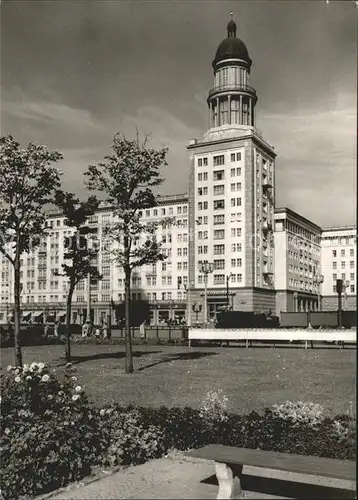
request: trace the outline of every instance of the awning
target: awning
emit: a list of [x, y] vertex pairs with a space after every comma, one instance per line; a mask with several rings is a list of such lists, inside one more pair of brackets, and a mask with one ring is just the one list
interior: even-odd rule
[[44, 312], [36, 312], [36, 315], [34, 317], [34, 321], [37, 322], [43, 322], [43, 320]]
[[53, 314], [49, 314], [48, 316], [47, 314], [46, 321], [47, 322], [55, 322], [56, 320], [56, 316]]
[[66, 313], [62, 314], [60, 314], [59, 319], [60, 322], [65, 322], [66, 318]]
[[32, 313], [31, 311], [26, 311], [22, 313], [22, 321], [29, 321], [31, 317]]

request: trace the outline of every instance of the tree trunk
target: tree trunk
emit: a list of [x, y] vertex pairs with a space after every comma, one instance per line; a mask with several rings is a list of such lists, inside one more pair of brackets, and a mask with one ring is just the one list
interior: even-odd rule
[[15, 365], [22, 368], [23, 363], [22, 356], [21, 346], [20, 341], [20, 259], [19, 242], [17, 242], [16, 247], [16, 252], [14, 266], [14, 300], [15, 304], [14, 317], [14, 347], [15, 361]]
[[66, 334], [65, 353], [65, 357], [67, 362], [71, 362], [71, 346], [70, 337], [71, 331], [70, 333], [71, 323], [71, 314], [72, 298], [74, 289], [71, 285], [70, 287], [67, 299], [66, 310]]
[[130, 326], [131, 328], [130, 319], [130, 285], [131, 271], [129, 266], [125, 266], [124, 270], [125, 272], [125, 327], [126, 349], [126, 361], [125, 370], [127, 374], [133, 372], [132, 348], [131, 341], [131, 333]]

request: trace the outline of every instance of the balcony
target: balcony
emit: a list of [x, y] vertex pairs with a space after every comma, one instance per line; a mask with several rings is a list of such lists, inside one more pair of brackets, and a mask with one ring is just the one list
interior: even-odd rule
[[231, 84], [224, 85], [218, 86], [216, 86], [209, 90], [208, 99], [210, 99], [213, 95], [226, 92], [229, 93], [243, 92], [251, 95], [255, 97], [256, 99], [256, 92], [254, 88], [248, 85], [238, 83], [235, 83]]

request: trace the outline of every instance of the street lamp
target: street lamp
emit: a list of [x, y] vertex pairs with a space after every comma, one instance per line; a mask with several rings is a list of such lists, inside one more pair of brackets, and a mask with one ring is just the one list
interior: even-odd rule
[[187, 325], [189, 329], [191, 325], [191, 291], [194, 287], [195, 283], [192, 281], [187, 284], [184, 284], [184, 287], [186, 291], [187, 297]]
[[344, 289], [345, 297], [345, 309], [347, 309], [347, 289], [348, 289], [350, 285], [350, 281], [346, 280], [348, 281], [345, 281], [343, 285]]
[[227, 310], [228, 312], [230, 308], [229, 297], [229, 283], [232, 276], [232, 273], [231, 273], [227, 276], [226, 277], [226, 296], [227, 306]]
[[208, 321], [207, 297], [207, 290], [208, 274], [213, 272], [213, 263], [211, 263], [205, 260], [201, 263], [200, 270], [201, 273], [204, 274], [204, 286], [205, 284], [204, 293], [204, 323], [206, 324]]
[[322, 310], [322, 302], [320, 296], [320, 287], [321, 285], [324, 281], [324, 276], [322, 275], [317, 275], [313, 277], [313, 281], [317, 286], [317, 294], [318, 304], [319, 310]]

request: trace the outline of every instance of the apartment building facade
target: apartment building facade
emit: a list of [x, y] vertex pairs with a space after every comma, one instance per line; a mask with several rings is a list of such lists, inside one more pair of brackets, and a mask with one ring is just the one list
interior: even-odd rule
[[[159, 196], [157, 206], [142, 212], [142, 222], [166, 222], [159, 225], [157, 237], [162, 243], [167, 258], [162, 262], [134, 270], [132, 277], [132, 300], [148, 300], [152, 305], [152, 321], [156, 323], [164, 320], [184, 317], [186, 305], [185, 299], [188, 280], [188, 198], [186, 194]], [[46, 237], [40, 245], [21, 258], [21, 284], [22, 318], [28, 320], [40, 320], [40, 315], [64, 321], [66, 313], [67, 278], [56, 275], [64, 262], [64, 239], [72, 234], [73, 230], [65, 225], [63, 214], [56, 212], [49, 214], [46, 224]], [[113, 259], [112, 251], [116, 246], [104, 233], [105, 228], [114, 220], [111, 208], [102, 204], [94, 216], [89, 218], [88, 223], [92, 230], [91, 243], [98, 248], [98, 255], [93, 264], [97, 266], [103, 278], [97, 283], [91, 284], [85, 280], [78, 283], [73, 296], [72, 321], [82, 322], [86, 318], [88, 302], [92, 311], [92, 316], [96, 322], [110, 313], [115, 320], [112, 305], [124, 301], [124, 271]], [[6, 322], [13, 314], [13, 269], [5, 257], [0, 257], [0, 322]]]
[[320, 245], [322, 229], [317, 225], [287, 207], [275, 209], [275, 229], [274, 233], [275, 245], [275, 278], [276, 300], [276, 314], [283, 312], [315, 311], [322, 309], [322, 282], [324, 278], [321, 271], [321, 250]]
[[324, 276], [323, 291], [323, 308], [326, 310], [337, 310], [338, 304], [338, 297], [336, 291], [336, 279], [343, 279], [344, 290], [342, 297], [342, 308], [348, 310], [356, 310], [357, 306], [357, 227], [353, 226], [342, 226], [338, 227], [324, 228], [322, 232], [321, 243], [321, 259], [322, 273]]

